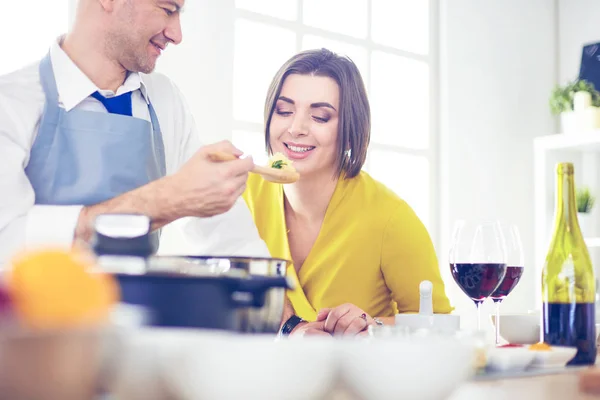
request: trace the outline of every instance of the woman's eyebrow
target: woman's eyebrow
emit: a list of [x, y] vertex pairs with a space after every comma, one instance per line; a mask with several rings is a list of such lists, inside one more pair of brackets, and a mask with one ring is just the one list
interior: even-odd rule
[[[312, 108], [316, 108], [325, 107], [333, 109], [335, 111], [337, 111], [336, 108], [329, 103], [327, 102], [318, 102], [316, 103], [312, 103], [310, 107]], [[281, 100], [288, 103], [293, 105], [295, 104], [294, 100], [284, 96], [280, 96], [278, 100]]]

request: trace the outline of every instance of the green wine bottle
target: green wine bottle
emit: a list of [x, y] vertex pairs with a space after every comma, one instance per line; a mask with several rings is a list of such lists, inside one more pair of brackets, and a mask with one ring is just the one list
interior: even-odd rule
[[579, 365], [594, 364], [597, 354], [595, 339], [595, 275], [587, 248], [578, 223], [575, 195], [574, 168], [572, 163], [559, 163], [557, 167], [555, 220], [554, 231], [542, 274], [543, 318], [543, 341], [551, 345], [577, 347], [577, 353], [566, 365]]

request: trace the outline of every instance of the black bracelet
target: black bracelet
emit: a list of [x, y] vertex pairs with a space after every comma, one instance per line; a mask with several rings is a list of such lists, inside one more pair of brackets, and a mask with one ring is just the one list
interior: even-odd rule
[[295, 315], [292, 315], [283, 325], [280, 331], [280, 335], [284, 336], [285, 335], [289, 335], [298, 324], [305, 321], [301, 318]]

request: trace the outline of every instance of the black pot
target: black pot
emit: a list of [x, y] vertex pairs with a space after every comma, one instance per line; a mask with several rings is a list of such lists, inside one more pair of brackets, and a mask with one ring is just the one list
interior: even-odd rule
[[121, 289], [121, 302], [143, 308], [148, 318], [145, 322], [149, 326], [163, 327], [218, 329], [242, 332], [244, 323], [239, 310], [264, 307], [266, 295], [271, 290], [292, 288], [285, 277], [256, 276], [237, 269], [231, 269], [222, 271], [205, 265], [191, 265], [184, 263], [178, 269], [171, 258], [168, 263], [161, 263], [160, 258], [136, 259], [136, 264], [131, 264], [132, 258], [112, 257], [108, 259], [101, 257], [100, 265], [117, 279]]
[[274, 259], [249, 259], [222, 257], [152, 257], [156, 247], [153, 239], [158, 233], [150, 233], [151, 221], [146, 215], [105, 214], [97, 217], [94, 223], [93, 249], [98, 257], [98, 262], [102, 269], [113, 274], [118, 280], [121, 290], [121, 301], [126, 304], [141, 307], [148, 318], [144, 322], [152, 326], [221, 329], [248, 332], [273, 332], [277, 330], [282, 316], [286, 289], [292, 288], [285, 276], [287, 261]]
[[[238, 270], [252, 276], [275, 277], [285, 277], [289, 261], [276, 258], [221, 256], [204, 256], [193, 255], [189, 256], [160, 256], [151, 258], [153, 261], [165, 265], [169, 264], [178, 266], [187, 265], [189, 269], [197, 265], [210, 268], [214, 272], [230, 270]], [[263, 306], [257, 307], [238, 307], [239, 328], [241, 332], [250, 333], [275, 333], [279, 331], [283, 314], [286, 295], [286, 287], [272, 288], [265, 293]]]

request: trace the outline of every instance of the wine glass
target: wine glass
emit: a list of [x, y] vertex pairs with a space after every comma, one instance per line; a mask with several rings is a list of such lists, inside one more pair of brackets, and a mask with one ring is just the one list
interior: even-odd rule
[[522, 244], [518, 227], [515, 225], [510, 224], [501, 226], [506, 240], [506, 266], [506, 273], [504, 278], [496, 290], [489, 296], [494, 302], [496, 307], [495, 318], [495, 337], [496, 345], [499, 345], [500, 333], [499, 335], [500, 319], [499, 311], [500, 309], [500, 304], [508, 294], [510, 294], [522, 277], [524, 269], [524, 257]]
[[487, 221], [481, 222], [460, 220], [455, 225], [449, 256], [450, 267], [452, 275], [456, 283], [469, 298], [474, 301], [477, 309], [477, 328], [481, 331], [481, 317], [480, 306], [486, 298], [492, 294], [503, 280], [506, 270], [506, 248], [504, 236], [499, 221]]

